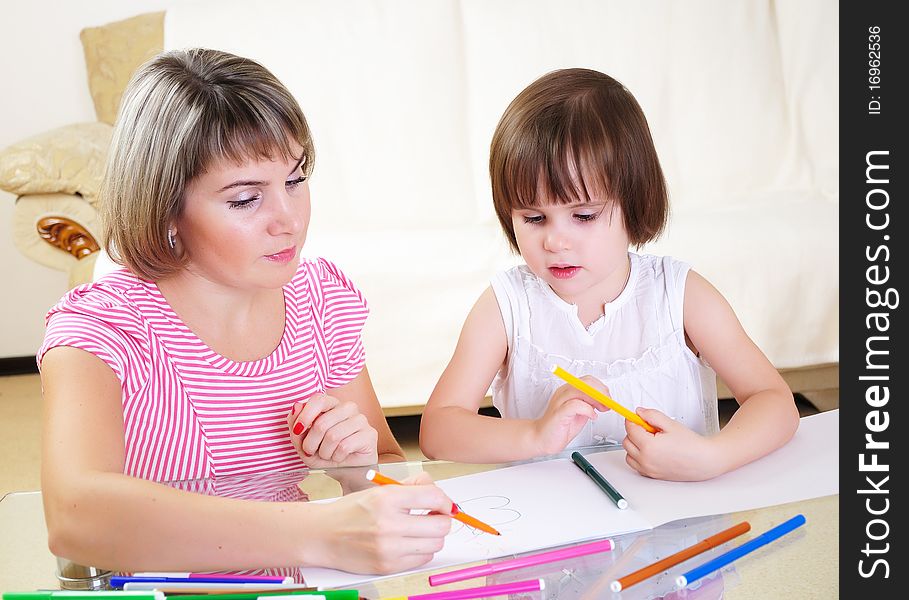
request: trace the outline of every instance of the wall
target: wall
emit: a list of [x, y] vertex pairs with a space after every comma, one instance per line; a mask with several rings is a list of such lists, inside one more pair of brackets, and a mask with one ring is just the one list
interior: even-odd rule
[[[0, 100], [0, 148], [53, 128], [77, 122], [94, 121], [95, 115], [88, 89], [79, 32], [83, 27], [100, 25], [141, 13], [164, 9], [170, 3], [160, 0], [76, 0], [69, 2], [42, 0], [17, 1], [3, 0], [0, 4], [0, 40], [4, 41], [0, 55], [0, 70], [4, 78]], [[32, 355], [37, 349], [43, 336], [43, 318], [46, 311], [67, 289], [67, 275], [35, 263], [21, 254], [12, 244], [11, 223], [15, 197], [0, 190], [0, 330], [0, 358]]]

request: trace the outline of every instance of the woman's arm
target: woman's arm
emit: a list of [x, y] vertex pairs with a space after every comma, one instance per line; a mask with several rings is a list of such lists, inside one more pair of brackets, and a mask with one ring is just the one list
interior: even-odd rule
[[376, 431], [378, 435], [377, 444], [378, 462], [396, 462], [406, 460], [404, 452], [392, 433], [378, 400], [365, 365], [362, 370], [353, 381], [343, 386], [329, 391], [330, 394], [341, 400], [348, 400], [355, 403], [368, 422]]
[[[392, 572], [424, 564], [441, 546], [443, 537], [450, 528], [450, 500], [435, 486], [386, 486], [351, 495], [327, 504], [256, 502], [195, 494], [122, 474], [125, 454], [120, 382], [110, 368], [94, 355], [72, 347], [56, 347], [45, 353], [41, 371], [44, 400], [44, 430], [42, 468], [42, 491], [51, 552], [79, 563], [117, 570], [182, 571], [259, 568], [308, 565], [350, 569], [361, 572]], [[413, 517], [410, 508], [430, 509], [444, 514]]]

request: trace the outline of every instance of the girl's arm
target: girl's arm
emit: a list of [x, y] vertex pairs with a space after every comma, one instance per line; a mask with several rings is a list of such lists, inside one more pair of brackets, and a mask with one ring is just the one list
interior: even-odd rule
[[[42, 493], [51, 552], [82, 564], [124, 571], [187, 571], [258, 568], [307, 565], [350, 569], [361, 572], [391, 572], [424, 564], [439, 549], [450, 526], [451, 501], [435, 485], [387, 486], [354, 494], [326, 504], [259, 502], [215, 497], [187, 492], [123, 474], [125, 454], [120, 382], [111, 369], [96, 356], [73, 347], [56, 347], [45, 353], [41, 371], [44, 400], [44, 432], [42, 454]], [[410, 508], [430, 509], [444, 514], [411, 518]]]
[[[766, 455], [788, 442], [798, 428], [799, 416], [792, 393], [778, 372], [745, 332], [729, 303], [709, 282], [696, 272], [690, 270], [686, 282], [683, 313], [685, 331], [694, 352], [702, 355], [732, 392], [740, 406], [725, 427], [714, 437], [684, 440], [679, 435], [689, 434], [688, 429], [675, 436], [673, 446], [658, 447], [662, 434], [652, 435], [635, 426], [627, 426], [629, 441], [646, 455], [648, 446], [657, 452], [650, 457], [661, 455], [662, 467], [655, 463], [639, 465], [642, 473], [654, 477], [678, 480], [703, 480], [725, 473]], [[671, 434], [676, 429], [669, 419], [656, 411], [641, 409], [640, 414], [647, 421]]]
[[791, 391], [777, 370], [745, 332], [732, 308], [720, 292], [698, 273], [691, 271], [687, 277], [684, 305], [684, 324], [686, 332], [695, 347], [729, 387], [740, 406], [716, 439], [722, 472], [726, 472], [766, 455], [787, 443], [798, 428], [799, 414]]
[[[506, 334], [500, 310], [491, 286], [480, 297], [470, 312], [463, 327], [453, 356], [434, 389], [422, 415], [420, 431], [420, 448], [427, 457], [432, 458], [468, 462], [506, 462], [526, 459], [561, 450], [570, 438], [559, 447], [547, 448], [547, 439], [554, 437], [553, 431], [570, 427], [559, 420], [573, 423], [580, 418], [585, 422], [594, 412], [591, 406], [580, 400], [573, 400], [563, 393], [549, 405], [551, 409], [539, 420], [497, 418], [478, 414], [478, 410], [499, 368], [504, 364], [507, 352]], [[591, 414], [578, 418], [578, 413]]]

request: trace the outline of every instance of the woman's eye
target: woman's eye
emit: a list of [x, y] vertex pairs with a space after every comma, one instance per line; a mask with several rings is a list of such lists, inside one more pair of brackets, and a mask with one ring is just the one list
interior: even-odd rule
[[530, 224], [537, 224], [542, 223], [543, 219], [543, 215], [534, 215], [530, 216], [526, 215], [523, 218], [524, 222]]
[[229, 201], [228, 205], [230, 209], [241, 209], [250, 207], [252, 203], [259, 199], [260, 196], [257, 195], [249, 198], [242, 198], [238, 200], [234, 201]]
[[286, 188], [291, 190], [295, 188], [307, 180], [307, 177], [304, 175], [295, 179], [286, 181], [285, 184]]

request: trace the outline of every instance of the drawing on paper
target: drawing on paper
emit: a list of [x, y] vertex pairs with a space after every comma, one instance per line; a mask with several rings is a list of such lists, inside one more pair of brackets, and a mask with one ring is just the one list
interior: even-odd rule
[[[522, 515], [519, 511], [511, 507], [511, 498], [500, 495], [488, 495], [470, 499], [458, 503], [458, 507], [468, 514], [496, 528], [502, 525], [514, 522], [520, 519]], [[457, 521], [455, 521], [449, 536], [457, 535], [466, 530], [471, 537], [477, 537], [481, 535], [489, 535], [474, 529]]]

